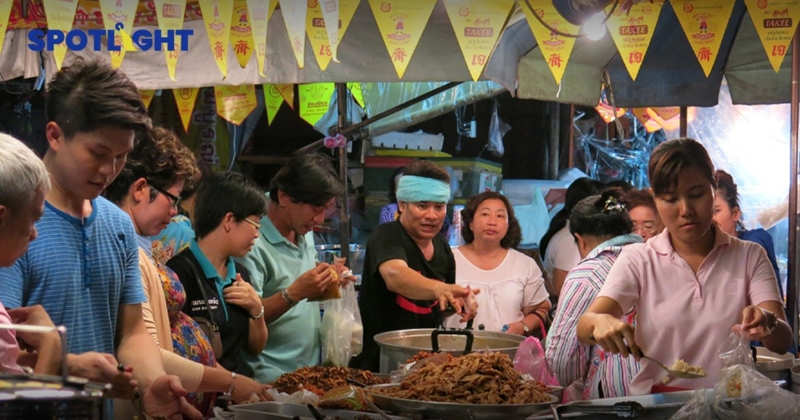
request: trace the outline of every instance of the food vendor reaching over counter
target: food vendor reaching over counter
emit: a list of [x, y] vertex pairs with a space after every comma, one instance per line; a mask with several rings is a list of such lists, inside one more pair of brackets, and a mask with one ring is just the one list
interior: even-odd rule
[[[717, 349], [730, 334], [732, 325], [741, 324], [752, 340], [761, 340], [768, 349], [777, 353], [786, 353], [791, 343], [791, 329], [786, 322], [773, 270], [762, 248], [757, 244], [729, 236], [713, 223], [716, 183], [713, 164], [705, 149], [697, 141], [685, 138], [668, 141], [657, 146], [650, 158], [648, 172], [658, 211], [666, 229], [646, 243], [628, 245], [611, 269], [598, 297], [579, 320], [577, 337], [586, 344], [599, 344], [607, 351], [639, 359], [640, 349], [651, 358], [667, 363], [679, 359], [704, 368], [708, 375], [700, 379], [671, 379], [668, 386], [695, 389], [713, 387], [722, 366]], [[630, 383], [630, 392], [635, 395], [646, 394], [664, 379], [665, 373], [659, 366], [646, 359], [640, 359], [641, 370]], [[619, 318], [634, 308], [638, 311], [636, 329]]]
[[336, 197], [342, 193], [344, 188], [330, 162], [324, 157], [314, 154], [301, 154], [293, 156], [271, 181], [267, 215], [261, 219], [260, 235], [252, 251], [243, 258], [237, 259], [249, 272], [251, 284], [262, 299], [264, 310], [263, 317], [269, 328], [269, 340], [259, 356], [243, 355], [246, 364], [245, 373], [262, 383], [272, 382], [284, 373], [293, 371], [300, 367], [318, 365], [320, 352], [320, 311], [318, 303], [304, 300], [321, 294], [335, 280], [328, 263], [317, 264], [312, 229], [324, 221], [326, 210], [334, 205]]
[[371, 234], [367, 244], [359, 305], [364, 326], [364, 347], [362, 353], [351, 361], [351, 366], [376, 372], [379, 371], [380, 350], [373, 338], [376, 334], [389, 331], [418, 328], [435, 328], [439, 323], [439, 314], [450, 304], [461, 317], [462, 322], [474, 317], [477, 306], [472, 295], [479, 292], [455, 284], [455, 260], [447, 241], [440, 233], [450, 195], [450, 178], [446, 171], [429, 161], [419, 160], [407, 167], [399, 183], [397, 193], [398, 204], [401, 212], [398, 220], [378, 226]]

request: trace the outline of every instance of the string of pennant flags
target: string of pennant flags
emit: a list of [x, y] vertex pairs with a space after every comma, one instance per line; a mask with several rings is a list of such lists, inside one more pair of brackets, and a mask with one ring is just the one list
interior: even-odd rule
[[[60, 30], [66, 35], [76, 28], [83, 30], [98, 27], [112, 34], [116, 51], [110, 51], [112, 65], [119, 68], [126, 53], [136, 49], [130, 38], [135, 25], [157, 25], [162, 32], [183, 30], [185, 18], [203, 19], [213, 57], [223, 77], [228, 73], [228, 50], [233, 49], [240, 67], [245, 67], [254, 53], [262, 76], [267, 48], [267, 27], [278, 3], [298, 68], [304, 68], [306, 36], [309, 40], [320, 69], [325, 71], [331, 62], [340, 63], [337, 52], [361, 0], [188, 0], [157, 0], [145, 2], [119, 0], [42, 0], [29, 2], [28, 16], [24, 17], [20, 0], [0, 0], [0, 49], [7, 29], [38, 28], [44, 20], [49, 31]], [[556, 84], [560, 84], [576, 39], [562, 34], [579, 34], [580, 28], [566, 21], [556, 10], [551, 1], [497, 0], [441, 0], [473, 80], [479, 79], [516, 5], [521, 8]], [[620, 7], [608, 6], [605, 24], [632, 79], [636, 79], [645, 57], [663, 7], [669, 1], [704, 73], [708, 76], [717, 58], [722, 40], [734, 7], [732, 0], [620, 0]], [[397, 75], [402, 78], [438, 0], [366, 0], [369, 6]], [[800, 18], [800, 0], [743, 0], [774, 71], [779, 71]], [[252, 87], [216, 87], [216, 94], [223, 95], [221, 116], [235, 119], [251, 106], [255, 91]], [[294, 90], [281, 85], [264, 85], [268, 116], [271, 121], [283, 100], [287, 100], [285, 92]], [[328, 95], [314, 102], [321, 104], [331, 97], [333, 84], [302, 84], [298, 89], [300, 97]], [[182, 38], [176, 36], [172, 50], [165, 50], [165, 59], [171, 79], [176, 80], [175, 69], [182, 47]], [[634, 112], [646, 127], [655, 127], [651, 121], [664, 120], [658, 111], [649, 112], [645, 109]], [[54, 44], [54, 56], [59, 69], [67, 52], [67, 41]], [[300, 101], [301, 115], [304, 107], [309, 101]]]

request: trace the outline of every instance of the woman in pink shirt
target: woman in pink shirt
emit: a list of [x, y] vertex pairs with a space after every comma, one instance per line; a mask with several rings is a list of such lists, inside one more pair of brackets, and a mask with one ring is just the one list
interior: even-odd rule
[[[586, 344], [599, 344], [607, 351], [641, 359], [641, 371], [631, 380], [630, 393], [636, 395], [650, 393], [653, 386], [666, 382], [673, 387], [695, 389], [713, 387], [722, 367], [718, 347], [729, 335], [733, 325], [741, 323], [752, 339], [762, 341], [767, 348], [778, 353], [785, 353], [790, 346], [792, 331], [786, 322], [772, 268], [763, 250], [759, 245], [727, 235], [713, 223], [716, 183], [713, 164], [702, 144], [690, 139], [678, 139], [663, 143], [654, 150], [650, 159], [648, 173], [658, 212], [666, 229], [646, 243], [627, 246], [612, 268], [599, 295], [578, 322], [578, 338]], [[693, 380], [669, 378], [659, 366], [640, 356], [642, 352], [668, 365], [679, 359], [704, 368], [709, 376]], [[638, 311], [636, 329], [619, 319], [634, 308]]]

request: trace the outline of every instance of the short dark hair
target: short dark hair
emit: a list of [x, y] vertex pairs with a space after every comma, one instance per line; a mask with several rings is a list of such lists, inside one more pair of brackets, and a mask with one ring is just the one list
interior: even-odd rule
[[111, 184], [104, 190], [103, 195], [109, 200], [117, 204], [121, 203], [127, 195], [130, 187], [135, 181], [141, 178], [146, 178], [149, 184], [157, 188], [165, 189], [180, 181], [191, 184], [199, 177], [195, 156], [178, 138], [171, 130], [160, 127], [155, 127], [148, 131], [138, 133], [136, 145], [132, 152], [128, 154], [124, 168]]
[[47, 88], [46, 101], [46, 109], [47, 119], [58, 124], [68, 140], [78, 132], [90, 132], [102, 127], [109, 126], [138, 131], [147, 130], [152, 124], [139, 92], [134, 83], [120, 70], [98, 60], [86, 61], [79, 57], [69, 66], [63, 67], [53, 78]]
[[703, 175], [712, 185], [716, 190], [715, 168], [707, 151], [702, 144], [693, 139], [687, 138], [680, 138], [660, 143], [651, 154], [648, 167], [648, 175], [652, 190], [656, 196], [664, 194], [677, 186], [679, 174], [686, 169], [692, 167], [699, 169]]
[[262, 216], [266, 213], [268, 201], [263, 191], [255, 181], [237, 172], [213, 173], [202, 180], [197, 191], [194, 226], [196, 238], [202, 239], [219, 227], [227, 213], [231, 213], [238, 222], [252, 215]]
[[403, 173], [404, 175], [410, 175], [435, 179], [447, 183], [449, 186], [451, 179], [447, 171], [443, 168], [428, 160], [419, 159], [414, 161], [407, 167], [405, 169]]
[[[627, 208], [623, 191], [615, 187], [604, 190], [600, 195], [595, 195], [585, 198], [576, 204], [570, 215], [569, 222], [569, 233], [600, 238], [614, 237], [631, 233], [633, 229], [633, 224], [628, 214]], [[614, 206], [615, 202], [621, 206]]]
[[620, 188], [624, 193], [628, 193], [630, 191], [634, 190], [635, 187], [630, 183], [624, 180], [614, 180], [606, 182], [605, 186], [609, 188], [614, 187]]
[[199, 186], [200, 181], [204, 178], [211, 175], [214, 172], [210, 164], [202, 158], [197, 158], [197, 168], [199, 171], [198, 177], [191, 183], [186, 183], [182, 192], [181, 197], [183, 200], [187, 199], [191, 197], [196, 193]]
[[583, 177], [573, 181], [567, 189], [566, 193], [564, 206], [551, 220], [548, 229], [540, 241], [540, 253], [544, 256], [548, 245], [553, 236], [564, 227], [569, 219], [571, 211], [579, 201], [589, 196], [597, 194], [604, 188], [604, 183], [587, 177]]
[[652, 195], [649, 191], [639, 189], [636, 189], [625, 192], [625, 200], [627, 203], [627, 207], [628, 211], [633, 210], [634, 208], [643, 206], [652, 209], [655, 214], [658, 215], [658, 212], [655, 201]]
[[[731, 211], [737, 208], [740, 208], [739, 199], [738, 187], [731, 175], [723, 170], [717, 170], [715, 173], [715, 177], [717, 181], [716, 194], [720, 195], [728, 205]], [[740, 218], [736, 223], [737, 229], [744, 230], [744, 225]]]
[[508, 229], [506, 235], [501, 239], [500, 246], [506, 249], [513, 248], [519, 245], [522, 239], [521, 228], [517, 219], [516, 219], [513, 207], [509, 200], [503, 195], [497, 192], [487, 191], [474, 196], [470, 198], [465, 207], [461, 212], [462, 220], [461, 234], [467, 244], [474, 242], [474, 234], [468, 225], [474, 220], [474, 215], [481, 203], [490, 199], [496, 199], [502, 201], [505, 205], [508, 217]]
[[328, 159], [314, 153], [304, 153], [293, 156], [279, 171], [270, 183], [270, 199], [274, 202], [278, 202], [278, 190], [282, 191], [288, 195], [292, 202], [308, 204], [316, 207], [323, 206], [329, 202], [331, 198], [341, 195], [344, 191], [344, 187], [335, 169]]

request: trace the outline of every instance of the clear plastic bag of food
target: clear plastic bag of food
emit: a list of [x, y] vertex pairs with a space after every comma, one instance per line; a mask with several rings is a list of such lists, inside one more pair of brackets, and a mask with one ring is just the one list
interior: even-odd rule
[[347, 367], [351, 358], [360, 353], [363, 346], [363, 328], [354, 285], [349, 282], [342, 288], [342, 298], [325, 302], [323, 316], [320, 329], [323, 357], [323, 366], [330, 366]]
[[741, 325], [737, 325], [732, 328], [730, 336], [719, 346], [718, 350], [720, 359], [722, 360], [725, 367], [740, 365], [755, 366], [755, 362], [753, 359], [752, 352], [750, 348], [750, 339], [741, 331]]
[[726, 420], [773, 419], [800, 419], [800, 396], [781, 388], [768, 378], [749, 365], [735, 365], [723, 369], [720, 374], [720, 378], [714, 389], [713, 409], [718, 418]]
[[549, 367], [545, 356], [545, 352], [539, 340], [534, 337], [529, 337], [520, 343], [515, 354], [513, 361], [515, 370], [522, 374], [526, 374], [538, 381], [549, 386], [560, 386], [557, 378]]
[[706, 394], [706, 390], [701, 389], [694, 392], [690, 400], [676, 413], [669, 420], [712, 420], [716, 419], [711, 408], [711, 402]]
[[279, 392], [274, 388], [269, 388], [267, 391], [268, 395], [272, 397], [273, 401], [277, 402], [286, 403], [303, 404], [301, 405], [310, 404], [317, 404], [319, 400], [319, 396], [307, 389], [302, 389], [290, 394]]
[[319, 400], [318, 406], [324, 408], [358, 411], [368, 411], [369, 407], [365, 400], [368, 396], [362, 389], [354, 386], [344, 386], [335, 388], [325, 393]]

